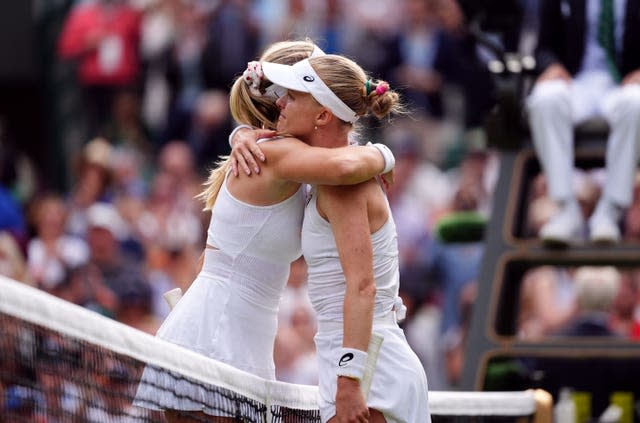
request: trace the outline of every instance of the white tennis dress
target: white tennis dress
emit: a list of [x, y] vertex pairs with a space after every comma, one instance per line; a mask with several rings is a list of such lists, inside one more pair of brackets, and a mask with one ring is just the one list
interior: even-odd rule
[[[277, 204], [266, 206], [254, 206], [234, 198], [228, 190], [224, 181], [212, 212], [207, 243], [219, 249], [205, 249], [203, 269], [163, 323], [157, 333], [158, 337], [200, 353], [266, 379], [275, 380], [275, 367], [273, 359], [274, 340], [276, 335], [278, 305], [288, 278], [290, 263], [301, 255], [300, 234], [306, 193], [303, 186], [292, 196]], [[138, 390], [137, 405], [147, 406], [151, 403], [161, 404], [163, 409], [194, 410], [203, 409], [199, 404], [153, 388], [153, 384], [163, 386], [162, 375], [147, 367]], [[199, 393], [185, 391], [187, 397], [197, 398]]]
[[[396, 227], [390, 213], [387, 222], [372, 235], [374, 277], [377, 288], [372, 331], [384, 337], [380, 350], [367, 401], [368, 406], [382, 412], [388, 422], [431, 422], [428, 406], [428, 391], [426, 375], [420, 361], [407, 342], [403, 330], [396, 324], [396, 310], [403, 306], [398, 296], [399, 284], [399, 269]], [[317, 314], [318, 332], [315, 338], [319, 362], [319, 403], [322, 421], [326, 422], [335, 415], [335, 401], [337, 385], [336, 371], [342, 345], [343, 331], [343, 303], [346, 284], [334, 236], [329, 222], [320, 216], [317, 210], [315, 190], [312, 190], [310, 199], [305, 210], [302, 235], [302, 248], [308, 267], [308, 286], [310, 299]]]

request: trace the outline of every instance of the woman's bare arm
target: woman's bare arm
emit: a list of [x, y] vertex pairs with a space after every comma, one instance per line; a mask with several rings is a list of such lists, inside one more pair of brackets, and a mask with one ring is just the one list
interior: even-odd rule
[[293, 138], [287, 138], [261, 144], [268, 165], [272, 166], [277, 176], [285, 180], [321, 185], [348, 185], [357, 184], [368, 180], [383, 172], [385, 165], [384, 158], [377, 148], [369, 146], [351, 146], [336, 148], [329, 148], [313, 147]]
[[[343, 347], [367, 351], [371, 335], [376, 288], [373, 272], [373, 254], [372, 250], [366, 191], [364, 185], [354, 185], [350, 186], [325, 186], [320, 188], [322, 198], [319, 197], [319, 204], [330, 223], [335, 238], [346, 283], [344, 303], [344, 324]], [[339, 422], [354, 418], [368, 417], [369, 412], [360, 390], [360, 381], [340, 375], [338, 379], [338, 387], [336, 397], [336, 416]]]
[[[301, 182], [315, 184], [335, 185], [354, 184], [359, 183], [374, 177], [384, 172], [389, 160], [375, 147], [367, 146], [363, 149], [353, 150], [329, 148], [312, 147], [297, 139], [289, 138], [298, 142], [297, 148], [303, 148], [314, 149], [304, 152], [297, 149], [289, 152], [291, 162], [283, 163], [282, 171], [287, 174], [282, 178]], [[260, 162], [265, 162], [266, 158], [262, 149], [257, 141], [262, 138], [267, 138], [275, 136], [275, 131], [258, 129], [249, 129], [243, 128], [236, 131], [230, 143], [232, 147], [230, 158], [234, 176], [239, 176], [240, 167], [247, 175], [260, 173]], [[388, 186], [393, 185], [393, 162], [388, 171], [382, 175], [384, 183]], [[301, 166], [297, 154], [305, 154], [305, 161]], [[393, 153], [388, 148], [383, 147], [394, 163]]]

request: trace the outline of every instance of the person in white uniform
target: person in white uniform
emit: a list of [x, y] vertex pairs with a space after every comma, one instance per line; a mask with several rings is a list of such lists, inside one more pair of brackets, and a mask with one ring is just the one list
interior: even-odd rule
[[[347, 186], [330, 186], [317, 184], [312, 187], [305, 211], [302, 234], [302, 250], [308, 265], [309, 296], [318, 318], [318, 332], [315, 338], [319, 360], [319, 406], [323, 422], [369, 421], [374, 422], [430, 422], [427, 379], [419, 359], [411, 349], [396, 319], [403, 313], [402, 301], [398, 298], [399, 280], [399, 266], [396, 228], [382, 186], [373, 178], [363, 183]], [[327, 55], [304, 60], [292, 66], [263, 62], [263, 71], [270, 81], [289, 90], [277, 102], [281, 109], [277, 130], [296, 136], [314, 146], [341, 148], [349, 144], [349, 135], [359, 117], [371, 113], [380, 118], [400, 109], [398, 94], [390, 90], [387, 82], [370, 80], [358, 64], [342, 56]], [[368, 348], [374, 333], [383, 338], [369, 389], [362, 389], [366, 384], [365, 365], [369, 357]]]
[[[201, 271], [159, 329], [157, 336], [266, 379], [275, 380], [273, 349], [277, 326], [278, 304], [287, 280], [291, 262], [301, 256], [300, 237], [306, 191], [301, 182], [334, 184], [359, 182], [369, 179], [391, 165], [394, 157], [382, 156], [378, 147], [333, 149], [312, 147], [294, 138], [275, 138], [261, 144], [261, 150], [268, 158], [258, 175], [229, 177], [231, 170], [229, 158], [212, 171], [206, 188], [200, 196], [212, 214], [207, 234], [207, 247], [204, 252]], [[190, 386], [188, 391], [175, 394], [154, 388], [171, 383], [173, 389], [180, 389], [181, 385], [162, 379], [169, 377], [147, 367], [138, 388], [135, 404], [151, 408], [162, 408], [169, 422], [201, 420], [208, 421], [207, 415], [222, 415], [191, 398], [207, 398], [197, 387]], [[311, 55], [314, 45], [307, 42], [281, 42], [263, 54], [263, 59], [275, 58], [284, 63], [293, 63]], [[254, 104], [251, 99], [237, 100], [239, 90], [230, 93], [234, 116], [251, 114], [250, 110], [239, 111], [238, 107], [252, 108]], [[261, 96], [267, 92], [261, 89], [252, 94], [261, 102], [263, 110], [270, 103], [277, 117], [275, 98], [265, 101]]]
[[601, 197], [588, 223], [589, 237], [592, 242], [618, 242], [621, 238], [619, 224], [623, 210], [631, 204], [633, 184], [640, 148], [640, 0], [590, 0], [584, 1], [542, 0], [540, 6], [540, 26], [536, 60], [542, 71], [526, 103], [535, 150], [547, 177], [550, 195], [560, 206], [558, 213], [540, 229], [541, 240], [566, 244], [583, 236], [584, 220], [572, 185], [574, 160], [573, 127], [593, 117], [604, 117], [610, 126], [606, 155], [606, 176]]

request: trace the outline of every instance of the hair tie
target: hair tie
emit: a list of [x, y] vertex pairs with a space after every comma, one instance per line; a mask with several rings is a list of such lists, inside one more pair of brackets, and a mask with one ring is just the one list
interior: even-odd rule
[[371, 92], [372, 92], [371, 81], [370, 79], [367, 79], [365, 83], [365, 97], [368, 97]]
[[256, 96], [262, 96], [262, 93], [260, 91], [260, 84], [264, 78], [264, 74], [262, 68], [261, 63], [256, 61], [252, 61], [247, 63], [247, 69], [243, 73], [242, 77], [244, 81], [249, 87], [251, 93]]
[[382, 95], [389, 90], [389, 86], [387, 82], [382, 81], [376, 86], [375, 91], [378, 96]]

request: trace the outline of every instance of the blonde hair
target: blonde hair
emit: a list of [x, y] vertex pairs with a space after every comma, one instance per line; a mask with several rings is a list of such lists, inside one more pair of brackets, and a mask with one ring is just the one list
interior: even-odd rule
[[[359, 116], [373, 115], [380, 119], [392, 113], [401, 114], [405, 112], [398, 93], [390, 89], [385, 81], [371, 79], [359, 65], [346, 57], [335, 55], [326, 55], [311, 58], [309, 62], [323, 82], [350, 108]], [[368, 80], [369, 90], [366, 89]], [[383, 87], [384, 89], [376, 90]]]
[[[230, 92], [230, 108], [233, 119], [237, 122], [250, 125], [255, 127], [275, 129], [279, 111], [273, 100], [263, 97], [258, 97], [252, 94], [247, 85], [240, 76], [235, 80]], [[313, 42], [309, 40], [301, 41], [283, 41], [272, 44], [264, 51], [259, 60], [287, 65], [292, 65], [311, 56], [315, 46]], [[267, 79], [263, 80], [259, 89], [262, 93], [271, 83]]]
[[[229, 102], [232, 116], [236, 122], [253, 126], [253, 127], [275, 129], [279, 111], [274, 100], [266, 97], [259, 97], [251, 93], [249, 87], [243, 80], [240, 74], [235, 80], [231, 89]], [[292, 65], [311, 56], [316, 45], [310, 40], [301, 40], [299, 41], [287, 41], [277, 42], [271, 45], [264, 51], [259, 60], [288, 65]], [[222, 156], [216, 163], [204, 185], [205, 189], [195, 197], [205, 202], [204, 211], [211, 210], [217, 198], [218, 193], [230, 166], [229, 156]], [[260, 87], [261, 93], [271, 83], [264, 79]]]

